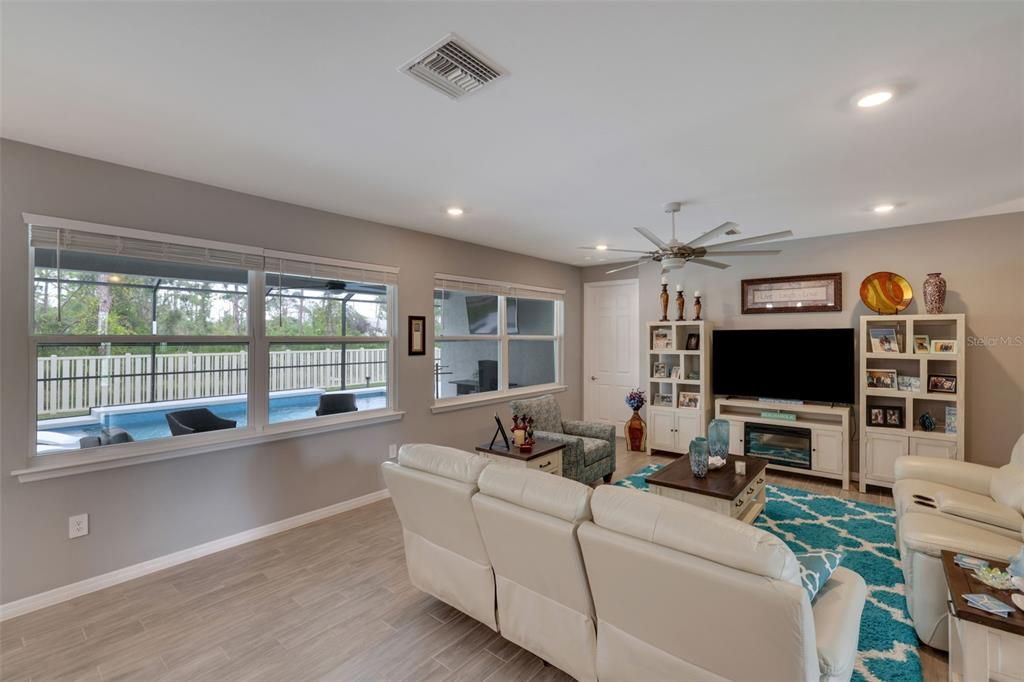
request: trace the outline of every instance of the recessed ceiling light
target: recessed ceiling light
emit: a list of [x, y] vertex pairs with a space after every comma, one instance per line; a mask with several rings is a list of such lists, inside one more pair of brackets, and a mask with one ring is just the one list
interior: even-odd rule
[[599, 251], [605, 251], [609, 248], [608, 245], [604, 244], [599, 244], [594, 248]]
[[446, 209], [446, 212], [449, 216], [456, 217], [463, 215], [464, 211], [461, 207], [450, 207]]
[[892, 204], [879, 204], [881, 205], [876, 205], [873, 209], [874, 212], [878, 214], [884, 214], [892, 212], [896, 207]]
[[857, 106], [861, 108], [872, 108], [883, 104], [891, 100], [893, 96], [893, 91], [884, 89], [871, 92], [863, 95], [857, 99]]

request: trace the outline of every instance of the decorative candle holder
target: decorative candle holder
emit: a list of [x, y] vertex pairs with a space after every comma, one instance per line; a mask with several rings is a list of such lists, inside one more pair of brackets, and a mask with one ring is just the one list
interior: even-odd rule
[[676, 300], [677, 310], [677, 321], [685, 321], [685, 297], [681, 286], [677, 288]]
[[669, 321], [668, 314], [669, 297], [668, 290], [668, 283], [663, 281], [661, 285], [660, 301], [661, 305], [662, 313], [661, 317], [659, 321], [664, 322]]
[[699, 321], [702, 319], [701, 316], [702, 305], [701, 300], [701, 296], [699, 292], [695, 292], [694, 295], [695, 300], [694, 305], [694, 314], [695, 312], [694, 320]]

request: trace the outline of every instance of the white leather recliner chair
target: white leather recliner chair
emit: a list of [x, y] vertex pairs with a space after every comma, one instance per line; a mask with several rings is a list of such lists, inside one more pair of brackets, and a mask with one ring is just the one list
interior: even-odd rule
[[592, 522], [583, 523], [578, 532], [598, 619], [597, 673], [602, 682], [622, 680], [822, 680], [849, 680], [853, 672], [866, 590], [865, 581], [857, 574], [840, 566], [811, 604], [801, 584], [798, 563], [792, 551], [779, 539], [762, 530], [682, 502], [613, 486], [600, 486], [591, 498]]
[[402, 524], [406, 558], [410, 579], [413, 585], [458, 609], [497, 631], [494, 576], [490, 560], [479, 530], [471, 500], [478, 490], [477, 482], [481, 473], [490, 462], [486, 457], [447, 447], [425, 444], [411, 444], [400, 447], [398, 463], [386, 462], [382, 465], [383, 475]]
[[479, 479], [480, 492], [472, 498], [484, 542], [495, 571], [498, 614], [502, 636], [563, 670], [582, 682], [596, 681], [596, 628], [593, 604], [577, 536], [578, 525], [590, 518], [591, 488], [575, 481], [538, 471], [495, 464], [485, 469]]
[[894, 497], [897, 514], [898, 540], [907, 595], [907, 604], [919, 640], [933, 647], [948, 651], [948, 633], [947, 588], [941, 562], [941, 550], [948, 550], [988, 559], [1006, 560], [1020, 551], [1024, 520], [1024, 435], [1013, 448], [1010, 463], [998, 468], [963, 462], [909, 456], [896, 459]]

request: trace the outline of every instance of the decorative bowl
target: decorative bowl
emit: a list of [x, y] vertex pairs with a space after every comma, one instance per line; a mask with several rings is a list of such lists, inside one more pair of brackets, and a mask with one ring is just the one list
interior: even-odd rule
[[717, 457], [713, 456], [709, 457], [708, 464], [708, 470], [716, 470], [724, 467], [727, 463], [727, 458]]
[[1006, 590], [1013, 589], [1015, 585], [1010, 574], [999, 569], [989, 567], [982, 569], [975, 569], [974, 574], [979, 581], [992, 588]]
[[1011, 599], [1016, 606], [1021, 610], [1024, 611], [1024, 595], [1018, 594], [1012, 594]]

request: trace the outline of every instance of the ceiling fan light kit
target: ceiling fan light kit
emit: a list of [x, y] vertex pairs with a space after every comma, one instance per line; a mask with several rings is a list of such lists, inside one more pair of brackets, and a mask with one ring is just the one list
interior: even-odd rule
[[606, 274], [612, 274], [653, 262], [661, 263], [663, 273], [680, 269], [690, 262], [712, 268], [723, 269], [730, 267], [728, 263], [707, 259], [708, 255], [719, 257], [777, 255], [782, 251], [778, 249], [752, 250], [731, 250], [722, 248], [767, 242], [792, 237], [793, 231], [786, 230], [703, 246], [706, 243], [723, 235], [738, 234], [738, 224], [728, 221], [702, 234], [685, 244], [678, 241], [676, 235], [675, 216], [681, 210], [682, 202], [668, 202], [663, 208], [671, 217], [672, 235], [670, 241], [665, 242], [646, 227], [634, 227], [636, 231], [658, 248], [652, 251], [612, 248], [605, 244], [594, 247], [578, 247], [582, 249], [610, 252], [642, 254], [638, 258], [638, 262], [608, 270]]

